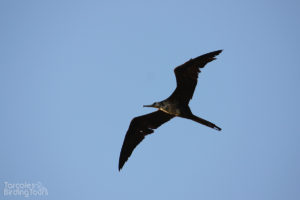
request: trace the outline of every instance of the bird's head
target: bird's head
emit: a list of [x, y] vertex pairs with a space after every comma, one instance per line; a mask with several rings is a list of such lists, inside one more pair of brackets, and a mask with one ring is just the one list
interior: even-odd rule
[[154, 102], [153, 104], [149, 105], [143, 105], [143, 107], [147, 107], [160, 108], [162, 106], [161, 102]]

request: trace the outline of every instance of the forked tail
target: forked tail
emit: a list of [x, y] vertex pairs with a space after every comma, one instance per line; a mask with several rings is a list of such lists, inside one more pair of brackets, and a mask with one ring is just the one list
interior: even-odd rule
[[219, 131], [221, 131], [221, 128], [210, 122], [206, 120], [201, 118], [194, 115], [192, 115], [188, 117], [190, 119], [194, 121], [209, 127]]

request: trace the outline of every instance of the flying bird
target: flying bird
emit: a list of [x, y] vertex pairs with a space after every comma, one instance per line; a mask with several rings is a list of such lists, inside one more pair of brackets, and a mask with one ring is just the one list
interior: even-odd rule
[[220, 54], [222, 50], [211, 52], [200, 56], [190, 60], [179, 66], [174, 69], [174, 71], [176, 78], [177, 86], [173, 93], [166, 99], [159, 102], [155, 102], [150, 105], [144, 105], [144, 107], [151, 107], [159, 109], [154, 112], [144, 115], [133, 118], [126, 133], [125, 137], [120, 154], [119, 161], [119, 170], [121, 170], [125, 163], [128, 159], [138, 144], [144, 139], [146, 135], [153, 133], [155, 129], [159, 127], [170, 120], [175, 117], [180, 117], [192, 120], [199, 123], [219, 131], [221, 131], [221, 129], [213, 123], [201, 118], [194, 115], [189, 107], [189, 101], [192, 99], [195, 88], [197, 84], [198, 75], [201, 71], [200, 72], [200, 68], [204, 68], [206, 64], [216, 59], [215, 55], [216, 56]]

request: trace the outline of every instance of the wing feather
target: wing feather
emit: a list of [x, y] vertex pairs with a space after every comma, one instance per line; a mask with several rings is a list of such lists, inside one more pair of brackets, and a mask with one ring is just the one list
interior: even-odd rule
[[125, 137], [120, 154], [119, 161], [119, 170], [121, 169], [130, 156], [137, 145], [143, 140], [145, 136], [154, 132], [154, 130], [174, 117], [174, 116], [168, 114], [162, 111], [159, 110], [148, 114], [133, 118], [131, 122]]
[[191, 59], [185, 63], [175, 68], [174, 71], [176, 78], [177, 86], [175, 90], [168, 99], [174, 99], [178, 100], [182, 103], [184, 104], [188, 104], [191, 99], [192, 99], [196, 85], [197, 85], [198, 74], [201, 72], [199, 68], [204, 68], [207, 63], [212, 61], [216, 59], [215, 56], [219, 55], [222, 51], [223, 50], [219, 50], [217, 51], [211, 52], [197, 57], [193, 59]]

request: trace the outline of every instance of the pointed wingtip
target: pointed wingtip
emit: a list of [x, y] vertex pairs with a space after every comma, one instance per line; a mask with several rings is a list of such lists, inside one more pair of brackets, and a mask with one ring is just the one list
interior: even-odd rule
[[220, 131], [222, 130], [220, 127], [216, 126], [215, 125], [214, 129]]
[[119, 162], [119, 164], [118, 168], [119, 172], [120, 172], [124, 164], [124, 163]]
[[217, 50], [213, 52], [206, 54], [212, 56], [209, 58], [209, 62], [210, 62], [217, 59], [216, 55], [217, 56], [224, 50], [222, 49], [218, 50]]
[[223, 53], [223, 49], [221, 49], [214, 52], [216, 53], [214, 54], [219, 55], [222, 51]]

